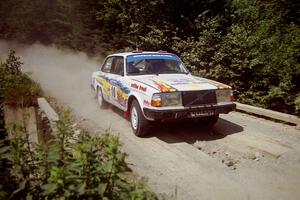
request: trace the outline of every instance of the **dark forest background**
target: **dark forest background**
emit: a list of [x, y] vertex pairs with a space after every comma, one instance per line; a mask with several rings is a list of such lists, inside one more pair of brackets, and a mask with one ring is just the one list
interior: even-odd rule
[[0, 0], [0, 39], [15, 41], [28, 44], [39, 42], [46, 45], [54, 44], [85, 52], [90, 55], [105, 54], [118, 51], [131, 50], [137, 48], [145, 50], [166, 50], [178, 54], [194, 74], [213, 79], [229, 84], [234, 88], [234, 93], [238, 101], [249, 104], [298, 115], [300, 114], [300, 4], [298, 0], [151, 0], [145, 1], [131, 0]]

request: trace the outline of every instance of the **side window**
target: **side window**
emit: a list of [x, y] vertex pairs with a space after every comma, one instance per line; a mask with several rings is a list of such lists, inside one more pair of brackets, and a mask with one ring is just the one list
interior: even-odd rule
[[108, 57], [110, 58], [107, 58], [104, 64], [101, 69], [101, 71], [106, 72], [110, 72], [112, 65], [113, 57]]
[[124, 61], [123, 57], [115, 57], [111, 68], [111, 73], [123, 76], [124, 74]]

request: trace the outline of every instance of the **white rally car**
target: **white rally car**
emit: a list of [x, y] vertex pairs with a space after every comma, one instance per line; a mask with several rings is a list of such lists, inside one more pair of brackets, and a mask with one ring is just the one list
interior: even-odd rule
[[105, 60], [101, 68], [92, 74], [92, 88], [96, 91], [98, 102], [102, 108], [107, 107], [108, 103], [113, 105], [125, 112], [125, 116], [130, 117], [131, 127], [136, 135], [141, 136], [146, 133], [149, 121], [157, 121], [174, 120], [186, 118], [201, 118], [211, 124], [214, 124], [218, 119], [220, 113], [228, 113], [235, 109], [235, 105], [232, 101], [232, 90], [230, 86], [211, 80], [194, 76], [190, 74], [181, 61], [179, 57], [173, 54], [161, 51], [157, 52], [150, 52], [135, 51], [127, 53], [121, 53], [109, 55]]

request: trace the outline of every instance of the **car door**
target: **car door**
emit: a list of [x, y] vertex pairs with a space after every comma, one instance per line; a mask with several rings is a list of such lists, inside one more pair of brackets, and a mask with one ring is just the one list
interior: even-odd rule
[[94, 78], [94, 82], [95, 90], [97, 85], [101, 85], [100, 86], [102, 90], [103, 97], [106, 101], [111, 102], [110, 97], [110, 72], [112, 65], [113, 61], [113, 57], [107, 57], [105, 61], [101, 67], [99, 71], [95, 72], [93, 76]]
[[125, 109], [127, 102], [127, 97], [128, 89], [125, 87], [124, 82], [124, 58], [121, 56], [117, 56], [115, 57], [114, 57], [111, 68], [110, 73], [111, 80], [110, 81], [111, 85], [110, 86], [110, 98], [113, 104], [123, 110]]

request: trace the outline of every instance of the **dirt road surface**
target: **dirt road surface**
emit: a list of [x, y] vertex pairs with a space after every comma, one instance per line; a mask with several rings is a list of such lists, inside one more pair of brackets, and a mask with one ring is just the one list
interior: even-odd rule
[[101, 64], [100, 60], [89, 58], [82, 53], [77, 53], [59, 50], [53, 47], [46, 47], [39, 45], [34, 45], [30, 47], [20, 47], [0, 41], [0, 57], [7, 53], [8, 48], [15, 48], [25, 64], [25, 71], [32, 72], [32, 77], [40, 83], [46, 94], [55, 98], [60, 104], [68, 106], [73, 110], [77, 118], [82, 120], [82, 123], [96, 134], [100, 134], [104, 129], [109, 129], [118, 134], [123, 144], [123, 150], [130, 155], [127, 160], [133, 169], [142, 176], [147, 176], [152, 189], [157, 192], [172, 195], [181, 200], [213, 199], [286, 199], [293, 200], [300, 199], [300, 131], [293, 126], [283, 124], [237, 112], [233, 112], [227, 115], [222, 115], [218, 122], [212, 130], [206, 130], [200, 125], [191, 122], [162, 124], [162, 127], [154, 127], [152, 133], [147, 138], [137, 138], [132, 132], [129, 123], [116, 108], [110, 108], [102, 111], [97, 104], [90, 86], [91, 73]]

